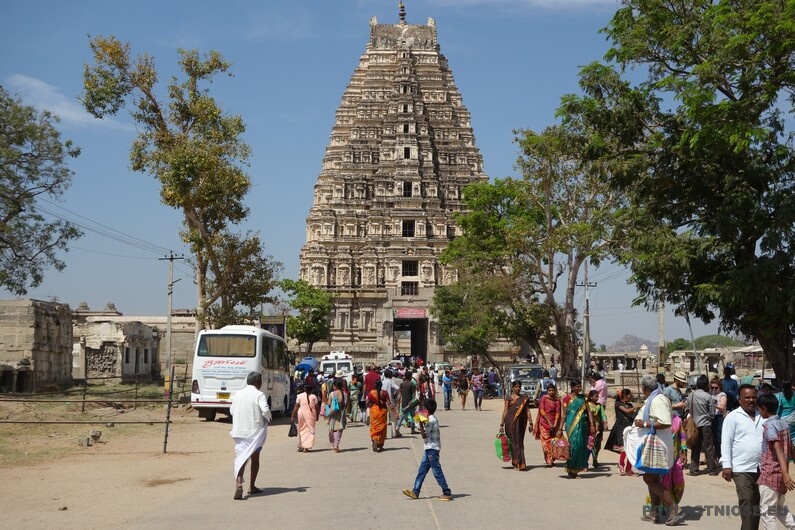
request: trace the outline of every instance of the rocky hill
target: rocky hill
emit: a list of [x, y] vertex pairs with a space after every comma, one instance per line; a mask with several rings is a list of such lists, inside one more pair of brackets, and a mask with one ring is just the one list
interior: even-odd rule
[[648, 339], [644, 339], [633, 335], [626, 335], [614, 343], [606, 348], [608, 352], [624, 353], [640, 351], [641, 346], [645, 344], [650, 352], [654, 352], [658, 351], [658, 345], [657, 341], [653, 341]]

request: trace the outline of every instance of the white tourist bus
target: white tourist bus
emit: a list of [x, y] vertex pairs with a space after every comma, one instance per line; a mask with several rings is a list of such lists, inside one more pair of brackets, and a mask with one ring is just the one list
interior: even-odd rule
[[289, 354], [283, 338], [257, 327], [245, 325], [229, 325], [220, 329], [200, 331], [196, 344], [192, 374], [191, 405], [199, 411], [199, 416], [210, 421], [214, 420], [217, 412], [228, 414], [232, 398], [236, 392], [246, 387], [246, 377], [249, 372], [256, 371], [262, 374], [263, 384], [262, 388], [273, 411], [287, 413], [290, 400]]

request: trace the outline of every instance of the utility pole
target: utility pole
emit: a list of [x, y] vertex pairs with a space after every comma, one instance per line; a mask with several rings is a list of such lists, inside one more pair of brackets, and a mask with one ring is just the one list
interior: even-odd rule
[[589, 302], [589, 288], [597, 286], [597, 283], [588, 281], [588, 262], [586, 259], [584, 266], [584, 283], [576, 285], [585, 288], [584, 330], [583, 347], [582, 376], [584, 380], [586, 367], [590, 364], [590, 326], [589, 321], [590, 317]]
[[657, 302], [659, 326], [658, 337], [658, 372], [664, 371], [665, 356], [666, 352], [664, 333], [664, 303], [661, 297]]
[[166, 329], [166, 357], [165, 378], [168, 379], [167, 384], [167, 388], [170, 388], [171, 383], [170, 378], [171, 371], [172, 351], [171, 335], [172, 329], [172, 304], [173, 286], [175, 282], [173, 280], [173, 261], [179, 259], [179, 260], [184, 259], [184, 256], [174, 256], [173, 251], [169, 255], [163, 258], [159, 258], [159, 260], [169, 260], [168, 285], [167, 293], [168, 303]]

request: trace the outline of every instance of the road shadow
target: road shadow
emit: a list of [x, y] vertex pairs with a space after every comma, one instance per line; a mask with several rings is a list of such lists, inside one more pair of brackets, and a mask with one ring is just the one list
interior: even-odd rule
[[[450, 496], [454, 499], [453, 500], [461, 498], [469, 497], [472, 495], [463, 493], [461, 494], [453, 494]], [[438, 495], [431, 495], [433, 496], [422, 497], [418, 497], [418, 500], [437, 500]], [[442, 502], [441, 500], [438, 502]]]
[[576, 478], [574, 477], [570, 477], [568, 474], [564, 475], [559, 475], [560, 477], [568, 480], [587, 479], [592, 479], [597, 478], [608, 477], [612, 476], [612, 473], [606, 472], [601, 472], [603, 473], [585, 471], [578, 474]]
[[396, 447], [384, 446], [384, 449], [383, 447], [382, 452], [394, 451], [399, 450], [410, 450], [410, 448], [406, 447]]
[[367, 447], [353, 447], [351, 448], [342, 448], [342, 453], [348, 452], [352, 452], [363, 451], [371, 448]]
[[703, 506], [680, 506], [681, 510], [685, 515], [684, 521], [700, 521], [705, 513], [705, 510]]
[[281, 488], [283, 487], [264, 487], [266, 488], [261, 488], [261, 492], [253, 494], [247, 494], [246, 499], [256, 497], [272, 496], [275, 495], [293, 492], [299, 493], [303, 493], [307, 491], [309, 487]]

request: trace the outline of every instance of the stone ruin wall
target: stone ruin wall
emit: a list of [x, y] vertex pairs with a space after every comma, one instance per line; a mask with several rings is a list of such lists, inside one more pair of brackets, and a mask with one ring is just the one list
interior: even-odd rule
[[117, 345], [113, 342], [103, 342], [99, 348], [86, 347], [87, 377], [117, 376], [121, 374], [120, 363], [120, 354]]
[[[73, 372], [74, 378], [95, 377], [141, 377], [145, 379], [151, 379], [160, 375], [156, 365], [158, 354], [158, 340], [152, 328], [140, 322], [119, 320], [112, 318], [106, 320], [83, 321], [76, 324], [74, 330], [75, 336], [74, 355], [76, 360]], [[125, 364], [125, 351], [128, 347], [130, 351], [131, 363]], [[135, 373], [136, 355], [138, 359], [138, 374]], [[148, 350], [148, 356], [145, 360], [142, 354], [144, 350]]]
[[3, 385], [17, 387], [13, 390], [27, 392], [45, 389], [49, 385], [67, 386], [71, 384], [72, 360], [72, 321], [70, 307], [65, 304], [35, 300], [0, 300], [0, 369], [3, 373], [3, 381], [7, 383], [21, 379], [19, 374], [32, 373], [32, 377], [25, 377], [25, 383], [21, 385]]

